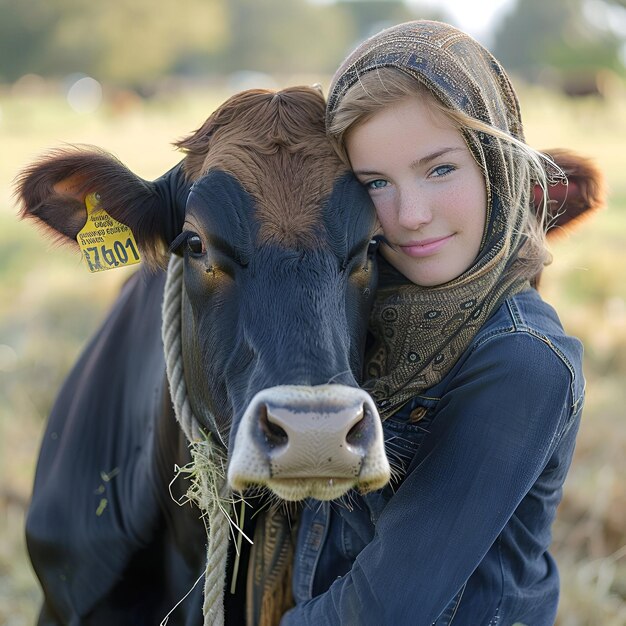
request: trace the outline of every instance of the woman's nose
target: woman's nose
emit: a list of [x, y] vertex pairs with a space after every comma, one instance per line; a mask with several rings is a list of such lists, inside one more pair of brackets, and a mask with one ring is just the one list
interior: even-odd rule
[[432, 212], [425, 196], [416, 191], [402, 192], [399, 200], [398, 215], [398, 222], [401, 227], [411, 230], [417, 230], [423, 225], [429, 223], [432, 219]]

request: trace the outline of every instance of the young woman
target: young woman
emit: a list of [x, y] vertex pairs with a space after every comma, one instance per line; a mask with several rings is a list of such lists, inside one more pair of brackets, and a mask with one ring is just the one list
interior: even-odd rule
[[544, 220], [531, 209], [535, 184], [545, 186], [557, 171], [551, 162], [525, 145], [518, 101], [506, 74], [493, 56], [472, 38], [446, 24], [420, 20], [390, 28], [362, 44], [340, 67], [331, 85], [327, 114], [329, 132], [374, 201], [384, 235], [380, 250], [380, 290], [371, 320], [372, 341], [365, 382], [381, 412], [396, 479], [386, 489], [338, 503], [313, 503], [302, 512], [294, 561], [293, 590], [296, 606], [284, 616], [281, 624], [372, 625], [546, 626], [554, 624], [559, 592], [558, 571], [549, 551], [552, 524], [572, 456], [583, 403], [582, 345], [565, 333], [555, 312], [531, 285], [549, 258], [544, 242]]

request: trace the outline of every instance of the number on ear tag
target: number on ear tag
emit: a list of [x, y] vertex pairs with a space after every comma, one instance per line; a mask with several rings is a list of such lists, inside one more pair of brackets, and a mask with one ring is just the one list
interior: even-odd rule
[[139, 263], [141, 259], [136, 242], [130, 228], [111, 217], [104, 209], [99, 207], [97, 193], [87, 195], [85, 201], [87, 212], [87, 220], [84, 226], [77, 236], [77, 242], [86, 261], [90, 272], [97, 272]]

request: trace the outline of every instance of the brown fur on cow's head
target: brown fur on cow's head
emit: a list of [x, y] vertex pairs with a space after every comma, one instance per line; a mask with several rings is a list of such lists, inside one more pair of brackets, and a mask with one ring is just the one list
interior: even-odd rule
[[313, 244], [317, 240], [319, 221], [319, 199], [328, 196], [338, 175], [346, 170], [325, 135], [323, 99], [319, 91], [313, 89], [289, 88], [275, 94], [264, 90], [251, 90], [229, 98], [195, 133], [175, 144], [187, 154], [184, 167], [189, 179], [194, 180], [214, 169], [231, 173], [258, 202], [257, 215], [261, 224], [260, 238], [288, 245], [293, 238]]
[[[149, 264], [162, 265], [165, 260], [167, 247], [180, 231], [184, 220], [186, 198], [191, 184], [210, 169], [220, 169], [231, 173], [258, 202], [258, 215], [262, 225], [261, 236], [267, 240], [289, 243], [289, 238], [314, 243], [319, 210], [319, 198], [329, 194], [335, 180], [345, 169], [325, 137], [324, 126], [325, 102], [319, 90], [308, 87], [292, 87], [281, 91], [251, 90], [234, 95], [215, 111], [196, 132], [175, 144], [187, 154], [183, 162], [155, 181], [142, 180], [109, 153], [90, 146], [68, 146], [46, 154], [22, 171], [16, 181], [16, 191], [21, 207], [21, 217], [34, 219], [45, 227], [46, 232], [62, 242], [73, 243], [86, 220], [85, 196], [97, 192], [100, 196], [100, 205], [115, 219], [130, 227]], [[169, 210], [169, 219], [163, 219], [163, 210]]]

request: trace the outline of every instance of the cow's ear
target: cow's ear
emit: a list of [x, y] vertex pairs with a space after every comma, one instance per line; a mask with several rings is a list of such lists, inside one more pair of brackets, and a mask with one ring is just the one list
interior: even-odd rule
[[[548, 187], [548, 208], [552, 217], [547, 234], [551, 237], [569, 229], [591, 213], [605, 206], [605, 191], [604, 176], [591, 159], [582, 156], [568, 150], [560, 149], [542, 151], [554, 161], [567, 178], [567, 182], [560, 180]], [[543, 190], [537, 185], [535, 189], [535, 208], [540, 207], [543, 199]]]
[[43, 226], [46, 232], [63, 242], [74, 243], [87, 218], [85, 199], [89, 193], [99, 194], [99, 205], [112, 217], [130, 228], [147, 261], [153, 265], [163, 264], [168, 244], [182, 228], [184, 209], [188, 188], [181, 163], [153, 183], [137, 176], [112, 155], [92, 147], [69, 147], [48, 153], [23, 170], [16, 179], [16, 194], [21, 205], [21, 217], [34, 219]]

